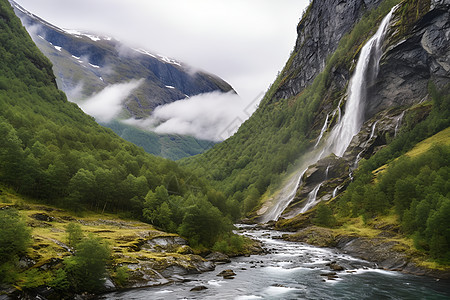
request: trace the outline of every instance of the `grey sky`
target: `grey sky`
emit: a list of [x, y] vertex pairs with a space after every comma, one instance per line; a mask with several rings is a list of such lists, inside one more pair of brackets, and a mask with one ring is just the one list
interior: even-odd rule
[[68, 29], [88, 30], [115, 37], [131, 46], [140, 47], [171, 57], [218, 75], [230, 83], [245, 100], [250, 101], [261, 92], [266, 91], [270, 83], [274, 80], [277, 73], [284, 65], [294, 45], [296, 37], [296, 26], [309, 0], [157, 0], [37, 0], [15, 0], [26, 9], [57, 26]]

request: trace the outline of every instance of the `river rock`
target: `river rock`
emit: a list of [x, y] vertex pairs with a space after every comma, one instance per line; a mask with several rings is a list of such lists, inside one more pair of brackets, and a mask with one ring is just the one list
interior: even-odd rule
[[331, 270], [336, 271], [342, 271], [346, 269], [340, 265], [336, 263], [331, 263], [329, 266]]
[[200, 285], [202, 286], [196, 286], [189, 290], [192, 291], [201, 291], [209, 288], [205, 287], [207, 286]]
[[215, 263], [221, 264], [226, 263], [230, 263], [231, 261], [229, 257], [229, 256], [220, 252], [214, 252], [205, 257], [206, 260], [211, 261]]
[[224, 270], [218, 274], [217, 275], [217, 276], [221, 276], [225, 279], [234, 279], [234, 275], [235, 277], [236, 275], [233, 270], [229, 269], [225, 270]]

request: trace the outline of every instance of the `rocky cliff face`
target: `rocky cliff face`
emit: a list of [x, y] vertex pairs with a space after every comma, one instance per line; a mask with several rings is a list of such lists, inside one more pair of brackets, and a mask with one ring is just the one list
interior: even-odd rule
[[369, 117], [390, 107], [407, 106], [423, 101], [427, 96], [427, 86], [430, 79], [441, 87], [448, 84], [450, 76], [450, 1], [431, 1], [431, 4], [422, 0], [419, 15], [402, 14], [399, 10], [393, 21], [384, 57], [380, 66], [380, 74], [376, 83], [372, 88], [367, 115]]
[[276, 92], [274, 99], [286, 99], [296, 95], [301, 92], [304, 88], [311, 84], [317, 75], [324, 70], [327, 57], [335, 51], [341, 38], [350, 31], [356, 22], [360, 19], [363, 14], [377, 6], [382, 0], [356, 0], [344, 1], [340, 0], [324, 1], [316, 1], [312, 2], [299, 24], [297, 28], [298, 35], [295, 47], [293, 51], [294, 57], [291, 64], [282, 75], [287, 79], [283, 85]]

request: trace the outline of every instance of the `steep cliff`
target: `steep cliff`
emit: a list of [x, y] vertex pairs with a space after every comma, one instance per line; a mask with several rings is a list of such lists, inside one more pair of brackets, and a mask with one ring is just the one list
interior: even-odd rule
[[317, 75], [325, 69], [326, 64], [326, 60], [336, 49], [342, 37], [351, 30], [356, 22], [368, 11], [378, 6], [381, 0], [356, 0], [348, 1], [334, 0], [326, 3], [319, 1], [313, 1], [300, 22], [297, 27], [298, 37], [293, 52], [295, 54], [290, 65], [287, 65], [282, 75], [284, 78], [284, 83], [277, 90], [272, 99], [287, 99], [300, 93], [303, 89], [311, 84]]

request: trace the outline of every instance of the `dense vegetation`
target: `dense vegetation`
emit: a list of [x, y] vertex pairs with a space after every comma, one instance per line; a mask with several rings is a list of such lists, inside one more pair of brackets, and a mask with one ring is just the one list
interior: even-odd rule
[[94, 292], [102, 288], [106, 274], [106, 270], [107, 262], [110, 256], [110, 246], [99, 238], [92, 235], [84, 236], [80, 224], [70, 223], [67, 227], [67, 235], [75, 255], [66, 257], [63, 262], [64, 267], [58, 270], [49, 285], [61, 292], [67, 292], [70, 290], [80, 292], [85, 291]]
[[[125, 215], [143, 219], [173, 232], [178, 232], [191, 239], [193, 243], [211, 246], [219, 239], [221, 234], [230, 232], [230, 218], [224, 217], [226, 213], [234, 216], [232, 209], [228, 210], [221, 194], [213, 190], [202, 180], [173, 162], [149, 155], [140, 148], [119, 138], [113, 132], [98, 125], [74, 104], [67, 101], [65, 94], [57, 89], [50, 63], [36, 47], [6, 1], [2, 0], [0, 4], [0, 182], [14, 188], [17, 192], [40, 200], [46, 203], [65, 207], [80, 212], [86, 209], [121, 213]], [[154, 216], [154, 211], [162, 211], [175, 205], [178, 210], [162, 219]], [[165, 189], [167, 196], [161, 201], [150, 201], [157, 187]], [[202, 218], [207, 222], [212, 218], [214, 222], [207, 225], [210, 231], [195, 231], [197, 226], [206, 226]]]
[[[432, 257], [450, 263], [450, 237], [448, 225], [448, 219], [450, 215], [450, 167], [450, 147], [446, 145], [435, 145], [428, 151], [414, 157], [404, 155], [391, 163], [387, 169], [377, 176], [375, 184], [372, 183], [374, 179], [373, 171], [379, 167], [393, 160], [409, 150], [420, 141], [450, 126], [450, 87], [439, 93], [431, 84], [430, 91], [433, 101], [433, 107], [432, 111], [426, 120], [414, 125], [406, 124], [401, 134], [386, 147], [366, 161], [362, 161], [359, 169], [355, 175], [355, 181], [349, 185], [344, 195], [336, 204], [336, 212], [340, 217], [351, 216], [363, 216], [366, 220], [379, 215], [388, 214], [393, 207], [400, 222], [403, 233], [413, 237], [417, 248], [428, 251]], [[415, 119], [410, 116], [409, 121]]]
[[0, 284], [17, 280], [17, 272], [15, 272], [16, 266], [19, 260], [19, 256], [25, 253], [30, 241], [30, 233], [24, 221], [16, 210], [9, 209], [0, 211]]
[[[313, 146], [323, 121], [319, 121], [321, 112], [319, 108], [330, 102], [336, 107], [340, 97], [346, 91], [339, 90], [332, 85], [332, 70], [339, 68], [349, 69], [354, 58], [367, 38], [377, 29], [377, 25], [388, 12], [400, 0], [385, 0], [375, 9], [369, 12], [354, 26], [353, 30], [343, 37], [336, 51], [328, 58], [325, 70], [316, 77], [312, 85], [307, 88], [298, 95], [288, 99], [274, 99], [274, 94], [280, 86], [296, 73], [290, 67], [297, 53], [293, 52], [285, 67], [266, 94], [259, 107], [249, 120], [242, 124], [238, 132], [232, 137], [203, 154], [192, 158], [184, 159], [184, 163], [197, 169], [198, 174], [206, 174], [226, 196], [230, 197], [240, 204], [243, 214], [249, 211], [259, 203], [259, 198], [267, 192], [278, 188], [281, 180], [295, 163], [298, 158]], [[303, 18], [309, 13], [307, 9]]]

